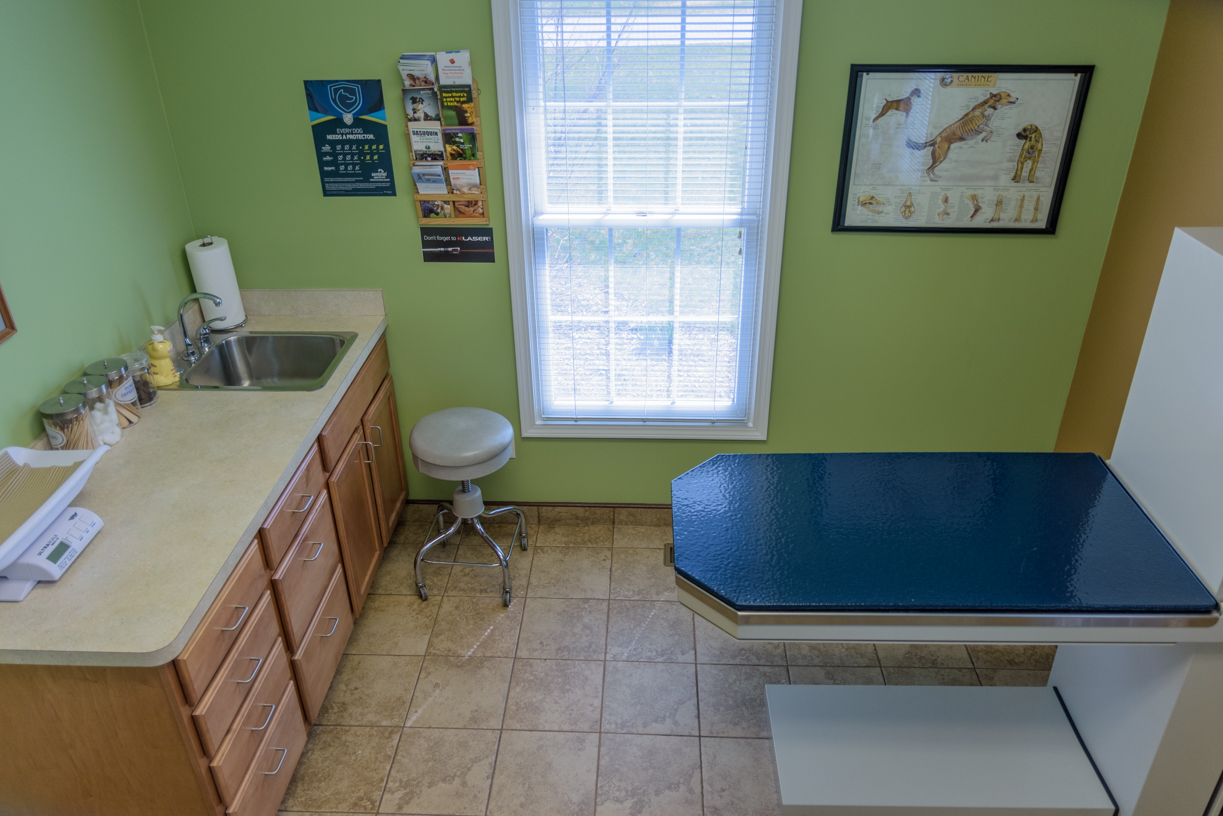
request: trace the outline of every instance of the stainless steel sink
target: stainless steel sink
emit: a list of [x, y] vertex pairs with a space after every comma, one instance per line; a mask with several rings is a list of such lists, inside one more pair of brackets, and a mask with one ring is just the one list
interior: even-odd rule
[[234, 332], [218, 337], [213, 345], [196, 364], [187, 369], [181, 378], [178, 387], [183, 390], [260, 390], [307, 391], [319, 389], [326, 383], [357, 337], [357, 333], [345, 332]]

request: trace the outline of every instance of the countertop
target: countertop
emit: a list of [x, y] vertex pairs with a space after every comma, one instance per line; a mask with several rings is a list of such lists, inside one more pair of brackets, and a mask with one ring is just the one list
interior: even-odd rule
[[101, 460], [73, 505], [91, 509], [103, 519], [104, 527], [57, 583], [41, 583], [21, 602], [0, 604], [0, 662], [34, 664], [156, 666], [174, 660], [221, 589], [386, 326], [380, 300], [367, 297], [336, 298], [329, 293], [327, 311], [356, 302], [355, 314], [302, 316], [250, 314], [255, 303], [301, 311], [301, 304], [282, 297], [262, 298], [244, 291], [250, 331], [353, 331], [359, 335], [324, 387], [313, 392], [162, 391], [159, 399]]

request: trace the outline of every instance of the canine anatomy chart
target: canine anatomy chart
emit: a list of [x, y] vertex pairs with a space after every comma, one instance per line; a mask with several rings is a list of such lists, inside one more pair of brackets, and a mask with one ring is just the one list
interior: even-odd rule
[[[1016, 230], [1044, 229], [1047, 215], [1032, 207], [1033, 219], [1023, 218], [1025, 203], [1053, 197], [1075, 128], [1084, 73], [997, 73], [942, 70], [920, 71], [865, 71], [859, 75], [847, 163], [842, 172], [845, 186], [844, 227], [988, 228], [993, 224]], [[977, 218], [986, 200], [995, 204], [990, 218]]]

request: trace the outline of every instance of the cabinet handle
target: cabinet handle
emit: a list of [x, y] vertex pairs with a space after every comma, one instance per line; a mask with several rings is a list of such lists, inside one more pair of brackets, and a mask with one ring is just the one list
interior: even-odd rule
[[315, 553], [312, 557], [303, 559], [302, 560], [306, 562], [311, 562], [318, 559], [317, 558], [321, 555], [321, 551], [326, 544], [323, 542], [310, 542], [318, 545]]
[[276, 704], [261, 704], [264, 706], [270, 706], [270, 710], [263, 725], [257, 728], [250, 728], [251, 731], [258, 732], [265, 730], [268, 726], [276, 709]]
[[298, 494], [306, 497], [307, 501], [303, 507], [297, 510], [292, 510], [291, 512], [296, 514], [306, 512], [311, 506], [316, 496], [304, 494]]
[[373, 465], [374, 447], [373, 443], [366, 441], [362, 440], [359, 444], [365, 445], [369, 445], [371, 450], [371, 460], [363, 460], [364, 463], [368, 465]]
[[338, 627], [339, 617], [331, 617], [330, 619], [334, 621], [333, 627], [331, 629], [326, 635], [319, 636], [325, 638], [332, 636]]
[[384, 443], [383, 432], [380, 426], [374, 425], [369, 426], [379, 432], [379, 443], [373, 447], [382, 447]]
[[282, 766], [289, 749], [285, 748], [276, 747], [272, 750], [278, 751], [282, 751], [281, 757], [276, 769], [270, 772], [263, 772], [264, 775], [274, 775], [278, 773]]
[[248, 679], [241, 681], [237, 681], [238, 684], [247, 684], [253, 681], [261, 666], [263, 661], [262, 657], [257, 658], [247, 658], [250, 659], [256, 660], [256, 664]]
[[233, 608], [240, 608], [242, 612], [237, 622], [231, 627], [226, 628], [222, 627], [219, 631], [228, 632], [234, 631], [241, 626], [249, 612], [249, 606], [245, 606], [233, 605]]

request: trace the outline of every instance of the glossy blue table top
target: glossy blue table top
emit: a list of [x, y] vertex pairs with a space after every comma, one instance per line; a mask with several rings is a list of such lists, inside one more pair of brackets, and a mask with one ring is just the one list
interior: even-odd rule
[[716, 456], [672, 481], [676, 572], [738, 610], [930, 612], [1209, 613], [1217, 607], [1215, 599], [1098, 456], [1089, 454], [973, 453], [858, 453], [850, 454], [741, 454]]

